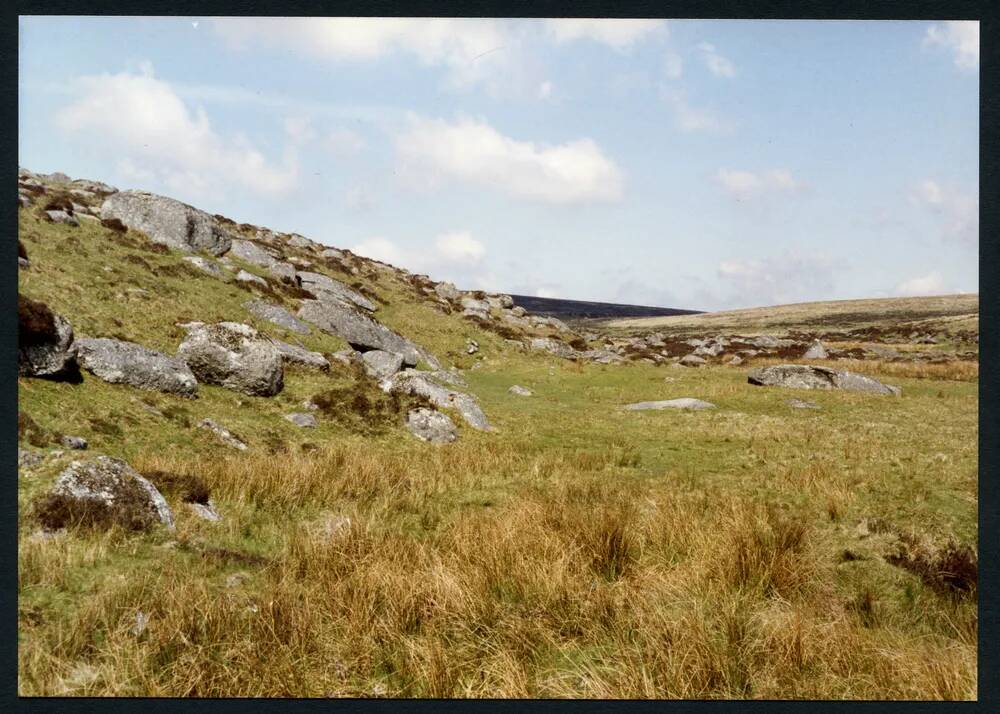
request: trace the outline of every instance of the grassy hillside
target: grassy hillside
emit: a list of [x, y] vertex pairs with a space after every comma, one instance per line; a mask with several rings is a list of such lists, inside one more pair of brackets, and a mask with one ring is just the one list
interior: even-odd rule
[[803, 303], [689, 315], [643, 318], [608, 321], [604, 326], [613, 330], [666, 330], [676, 333], [699, 332], [703, 333], [741, 331], [753, 333], [764, 333], [794, 329], [803, 330], [838, 330], [880, 326], [906, 327], [914, 330], [931, 329], [947, 331], [970, 330], [978, 332], [979, 299], [977, 293], [929, 297], [867, 299]]
[[[202, 384], [196, 401], [107, 384], [86, 374], [81, 385], [20, 378], [21, 446], [48, 453], [43, 464], [19, 476], [19, 691], [20, 695], [554, 697], [973, 699], [977, 688], [977, 596], [947, 575], [967, 565], [977, 546], [977, 382], [971, 377], [862, 361], [855, 366], [904, 389], [901, 398], [750, 387], [745, 369], [719, 365], [690, 370], [643, 363], [597, 366], [526, 352], [468, 320], [433, 308], [406, 274], [365, 262], [357, 276], [332, 262], [319, 268], [378, 297], [378, 318], [461, 371], [497, 431], [485, 434], [460, 425], [460, 440], [444, 447], [416, 441], [403, 428], [400, 410], [358, 371], [332, 364], [330, 374], [288, 369], [282, 394], [261, 399]], [[207, 276], [131, 231], [123, 235], [91, 222], [77, 228], [47, 223], [32, 206], [19, 210], [19, 233], [32, 265], [19, 273], [19, 291], [68, 317], [78, 334], [123, 337], [173, 354], [181, 338], [180, 320], [239, 320], [289, 342], [293, 336], [251, 317], [242, 303], [261, 292]], [[224, 520], [215, 524], [196, 517], [179, 491], [159, 482], [176, 514], [177, 530], [139, 534], [81, 529], [42, 535], [33, 514], [36, 500], [79, 452], [51, 453], [58, 433], [85, 436], [92, 452], [120, 456], [142, 473], [171, 473], [196, 479], [208, 489]], [[696, 396], [718, 406], [705, 412], [627, 412], [628, 402]], [[300, 429], [281, 418], [318, 392], [335, 395], [316, 429]], [[196, 424], [205, 416], [222, 422], [252, 445], [246, 453], [229, 450]], [[345, 344], [315, 330], [300, 340], [309, 349], [333, 353]], [[735, 329], [767, 327], [757, 318], [728, 317]], [[820, 410], [792, 409], [786, 400], [806, 395]], [[275, 285], [266, 299], [296, 302]], [[508, 393], [515, 383], [534, 391], [529, 398]], [[465, 353], [470, 337], [481, 344], [478, 355]]]

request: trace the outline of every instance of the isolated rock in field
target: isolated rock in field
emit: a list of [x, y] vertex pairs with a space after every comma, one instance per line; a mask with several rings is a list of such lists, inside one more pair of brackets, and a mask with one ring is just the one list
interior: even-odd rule
[[532, 396], [533, 392], [529, 389], [525, 387], [518, 385], [512, 385], [508, 390], [509, 393], [520, 396]]
[[187, 504], [190, 509], [195, 515], [204, 520], [211, 522], [220, 522], [222, 517], [213, 501], [210, 499], [205, 503], [196, 502]]
[[421, 359], [422, 351], [414, 344], [373, 319], [345, 305], [326, 301], [312, 300], [304, 300], [298, 312], [298, 317], [317, 326], [322, 330], [341, 337], [353, 347], [362, 351], [375, 349], [402, 354], [405, 364], [415, 366]]
[[581, 358], [599, 364], [617, 364], [625, 361], [622, 356], [610, 350], [604, 349], [594, 349], [581, 352], [577, 355]]
[[785, 403], [790, 407], [800, 409], [809, 409], [818, 410], [822, 408], [819, 405], [810, 401], [792, 398]]
[[748, 375], [748, 383], [760, 386], [777, 386], [801, 389], [818, 389], [827, 390], [836, 389], [877, 394], [901, 394], [900, 388], [883, 384], [873, 378], [847, 371], [839, 371], [824, 367], [801, 365], [778, 365], [754, 369]]
[[44, 212], [50, 222], [74, 226], [79, 226], [79, 220], [72, 214], [62, 210], [49, 210]]
[[679, 360], [679, 364], [686, 367], [699, 367], [707, 363], [703, 358], [693, 354], [689, 354]]
[[80, 364], [89, 372], [108, 383], [123, 384], [142, 389], [156, 390], [188, 397], [196, 395], [198, 383], [195, 376], [184, 360], [133, 343], [107, 338], [81, 338], [77, 343]]
[[492, 428], [474, 397], [464, 393], [454, 391], [435, 382], [431, 373], [425, 373], [414, 370], [406, 370], [383, 381], [379, 386], [388, 393], [399, 393], [419, 395], [427, 399], [438, 408], [455, 408], [470, 426], [479, 430], [491, 431]]
[[738, 355], [733, 355], [730, 359], [726, 360], [726, 364], [733, 366], [739, 366], [744, 362], [743, 358]]
[[244, 307], [255, 316], [261, 319], [266, 320], [287, 330], [304, 335], [309, 333], [309, 327], [282, 307], [259, 300], [251, 300], [244, 303]]
[[189, 333], [178, 349], [177, 356], [186, 362], [200, 382], [221, 386], [253, 396], [273, 396], [283, 389], [282, 356], [277, 347], [269, 340], [260, 336], [255, 329], [242, 323], [224, 322], [213, 324], [195, 322], [181, 325]]
[[803, 356], [804, 359], [816, 359], [821, 360], [829, 358], [829, 354], [825, 347], [819, 340], [815, 340], [810, 346]]
[[362, 354], [361, 359], [365, 370], [368, 375], [376, 379], [381, 380], [385, 379], [399, 372], [403, 365], [403, 357], [399, 354], [378, 350], [372, 350]]
[[314, 415], [306, 413], [291, 413], [284, 417], [286, 420], [302, 428], [315, 428], [317, 425], [317, 420]]
[[77, 348], [71, 325], [65, 318], [53, 312], [44, 304], [19, 295], [18, 300], [18, 375], [46, 379], [76, 381], [80, 379], [77, 361]]
[[65, 448], [73, 450], [86, 450], [88, 447], [88, 442], [82, 437], [76, 436], [64, 435], [60, 442]]
[[376, 306], [361, 294], [338, 281], [328, 276], [318, 273], [303, 271], [298, 271], [297, 276], [301, 282], [301, 286], [320, 301], [328, 301], [341, 302], [356, 306], [370, 312], [375, 310]]
[[320, 353], [311, 351], [299, 346], [286, 343], [272, 338], [272, 342], [279, 351], [283, 360], [287, 364], [291, 364], [322, 371], [328, 371], [331, 363]]
[[45, 527], [51, 530], [62, 527], [78, 519], [107, 524], [116, 523], [129, 530], [147, 530], [159, 523], [172, 529], [174, 525], [173, 515], [165, 499], [154, 486], [123, 461], [105, 456], [99, 456], [92, 460], [72, 462], [59, 476], [39, 510], [39, 517]]
[[468, 355], [476, 354], [479, 350], [479, 344], [476, 340], [470, 339], [466, 342], [466, 351]]
[[455, 301], [460, 299], [461, 293], [452, 282], [440, 282], [434, 288], [434, 292], [442, 299], [450, 301]]
[[545, 337], [543, 338], [533, 338], [530, 342], [530, 349], [537, 351], [545, 351], [565, 359], [575, 359], [578, 355], [577, 351], [568, 345], [552, 338]]
[[200, 270], [212, 276], [220, 279], [225, 277], [225, 271], [217, 264], [200, 256], [186, 256], [182, 259]]
[[262, 278], [247, 271], [241, 269], [235, 276], [236, 281], [241, 283], [257, 285], [263, 287], [267, 287], [267, 281]]
[[233, 434], [223, 426], [213, 420], [207, 418], [198, 423], [198, 427], [212, 432], [224, 443], [232, 448], [243, 451], [248, 449], [247, 444]]
[[456, 440], [458, 436], [457, 428], [448, 416], [438, 411], [426, 408], [418, 408], [409, 412], [406, 421], [406, 428], [419, 439], [433, 443], [450, 443]]
[[640, 402], [627, 405], [623, 408], [627, 410], [639, 411], [644, 410], [680, 409], [697, 410], [713, 409], [717, 407], [709, 402], [693, 398], [678, 398], [670, 400]]
[[187, 252], [205, 251], [213, 255], [222, 255], [230, 249], [232, 239], [213, 217], [206, 213], [173, 199], [141, 191], [122, 191], [108, 196], [101, 208], [101, 218], [116, 218], [129, 228], [142, 231], [154, 242]]

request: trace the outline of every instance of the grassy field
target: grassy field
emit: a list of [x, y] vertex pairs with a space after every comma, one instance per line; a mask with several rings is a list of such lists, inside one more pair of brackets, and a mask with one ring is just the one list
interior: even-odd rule
[[978, 332], [979, 299], [977, 294], [959, 294], [931, 297], [867, 299], [803, 303], [689, 315], [615, 320], [598, 323], [611, 330], [659, 330], [677, 334], [697, 333], [702, 334], [737, 332], [760, 334], [789, 330], [837, 330], [870, 327], [894, 327], [902, 323], [915, 330], [932, 329], [945, 331], [968, 330]]
[[[947, 577], [977, 548], [977, 375], [864, 361], [853, 366], [904, 388], [900, 398], [834, 392], [802, 393], [747, 385], [745, 369], [717, 366], [688, 370], [649, 365], [585, 365], [517, 351], [494, 334], [429, 307], [399, 275], [378, 272], [370, 286], [384, 301], [379, 318], [459, 367], [498, 431], [484, 434], [461, 426], [460, 441], [441, 447], [416, 441], [401, 428], [402, 415], [372, 385], [344, 367], [327, 374], [288, 370], [282, 394], [265, 400], [202, 385], [197, 401], [138, 391], [86, 377], [79, 385], [19, 379], [19, 409], [37, 425], [21, 435], [45, 449], [46, 432], [85, 435], [93, 452], [123, 457], [139, 470], [194, 476], [210, 489], [223, 522], [202, 521], [171, 491], [178, 530], [141, 535], [80, 530], [41, 538], [32, 505], [74, 455], [55, 456], [19, 478], [19, 691], [22, 695], [971, 699], [977, 696], [977, 595]], [[20, 276], [20, 291], [67, 316], [80, 334], [124, 336], [172, 353], [181, 339], [173, 324], [182, 319], [237, 319], [288, 337], [252, 320], [241, 304], [252, 296], [245, 288], [184, 271], [177, 253], [150, 253], [98, 226], [54, 227], [22, 209], [20, 233], [33, 265]], [[302, 431], [281, 418], [308, 397], [333, 390], [345, 406], [319, 415], [320, 427]], [[703, 412], [627, 412], [627, 402], [697, 396], [718, 406]], [[221, 421], [252, 445], [247, 453], [231, 452], [194, 425], [206, 416]], [[344, 345], [315, 333], [301, 342], [328, 352]], [[785, 404], [793, 395], [814, 400], [821, 410], [798, 410]], [[481, 355], [464, 354], [467, 337], [480, 341]], [[508, 393], [514, 383], [533, 389], [531, 398]]]

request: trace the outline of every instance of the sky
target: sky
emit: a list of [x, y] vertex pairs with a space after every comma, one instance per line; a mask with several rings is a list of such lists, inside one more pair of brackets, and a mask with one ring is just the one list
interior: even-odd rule
[[212, 213], [308, 237], [473, 290], [711, 310], [818, 300], [978, 292], [979, 23], [975, 22], [536, 19], [20, 17], [19, 28], [19, 165], [37, 172], [55, 172], [168, 195]]

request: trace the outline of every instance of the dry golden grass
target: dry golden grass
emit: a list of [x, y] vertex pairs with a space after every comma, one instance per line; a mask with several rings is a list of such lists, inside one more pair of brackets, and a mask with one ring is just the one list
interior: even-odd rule
[[[836, 591], [826, 528], [793, 511], [764, 507], [751, 498], [705, 500], [705, 494], [655, 491], [640, 481], [621, 479], [619, 450], [583, 457], [547, 455], [527, 457], [511, 449], [465, 447], [400, 456], [374, 451], [362, 442], [337, 446], [309, 458], [234, 458], [198, 466], [215, 495], [229, 504], [228, 529], [246, 531], [256, 509], [317, 514], [284, 531], [270, 556], [250, 566], [232, 557], [247, 579], [230, 587], [200, 550], [198, 524], [181, 521], [171, 555], [104, 582], [60, 628], [36, 626], [22, 612], [21, 694], [178, 696], [307, 696], [697, 698], [873, 698], [966, 699], [975, 697], [976, 618], [975, 597], [942, 596], [901, 609], [880, 599], [878, 586], [850, 595]], [[98, 568], [110, 550], [140, 555], [143, 544], [116, 531], [90, 538], [20, 543], [21, 589], [54, 584], [73, 590], [61, 575], [88, 564]], [[431, 497], [473, 491], [483, 479], [514, 478], [526, 471], [547, 475], [548, 488], [528, 486], [491, 507], [433, 512]], [[937, 628], [917, 635], [894, 625], [898, 617], [951, 621], [950, 636]], [[324, 510], [350, 504], [351, 524], [331, 532], [321, 527]], [[193, 464], [166, 457], [149, 457], [139, 468], [183, 471]], [[418, 513], [428, 521], [417, 535], [398, 527], [400, 517]], [[132, 631], [139, 610], [149, 616], [148, 627], [138, 636]]]

